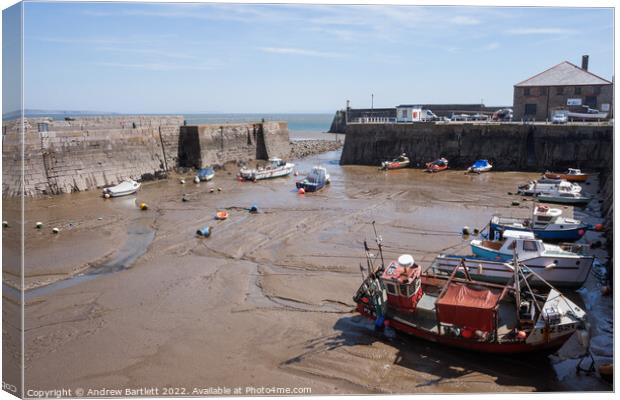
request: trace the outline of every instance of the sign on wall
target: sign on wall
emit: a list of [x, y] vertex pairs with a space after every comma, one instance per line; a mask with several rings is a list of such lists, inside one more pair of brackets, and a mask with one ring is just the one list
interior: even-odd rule
[[568, 98], [567, 101], [567, 106], [578, 106], [582, 105], [582, 99], [580, 98]]
[[603, 103], [601, 106], [601, 111], [605, 112], [609, 112], [610, 108], [610, 104], [608, 103]]

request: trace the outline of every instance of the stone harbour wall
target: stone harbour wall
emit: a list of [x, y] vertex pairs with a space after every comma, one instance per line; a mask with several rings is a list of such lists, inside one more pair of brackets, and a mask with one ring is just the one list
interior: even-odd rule
[[[281, 122], [268, 122], [252, 124], [206, 125], [198, 127], [186, 127], [182, 116], [138, 116], [116, 116], [82, 117], [66, 120], [55, 120], [48, 118], [38, 118], [16, 119], [3, 122], [2, 151], [3, 175], [2, 196], [34, 196], [88, 190], [116, 184], [127, 178], [146, 180], [163, 176], [169, 171], [184, 165], [188, 154], [198, 154], [196, 166], [271, 157], [288, 157], [290, 148], [287, 123]], [[188, 140], [188, 132], [196, 131], [196, 140]]]
[[565, 125], [531, 124], [455, 124], [415, 123], [413, 124], [349, 124], [346, 129], [346, 137], [341, 159], [341, 164], [379, 165], [382, 160], [391, 159], [402, 153], [406, 153], [414, 165], [428, 162], [441, 157], [448, 158], [451, 167], [462, 168], [469, 166], [477, 159], [488, 159], [497, 170], [519, 170], [542, 171], [547, 169], [562, 170], [571, 167], [591, 171], [595, 170], [600, 171], [607, 169], [613, 162], [613, 125], [577, 124]]
[[289, 140], [288, 125], [284, 122], [261, 122], [259, 123], [213, 124], [181, 127], [179, 142], [179, 156], [178, 163], [180, 167], [188, 167], [199, 168], [209, 165], [220, 165], [230, 161], [236, 161], [245, 162], [257, 159], [267, 159], [273, 157], [287, 158], [291, 150]]

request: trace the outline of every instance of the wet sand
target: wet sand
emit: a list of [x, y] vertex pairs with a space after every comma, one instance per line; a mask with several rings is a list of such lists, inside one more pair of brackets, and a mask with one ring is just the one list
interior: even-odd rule
[[[506, 193], [515, 191], [517, 183], [536, 178], [538, 174], [503, 172], [473, 175], [451, 170], [431, 175], [415, 169], [384, 172], [374, 167], [338, 166], [338, 151], [296, 161], [301, 175], [319, 162], [329, 169], [333, 184], [317, 194], [297, 195], [292, 177], [252, 183], [235, 181], [236, 170], [219, 171], [212, 182], [180, 185], [179, 176], [144, 184], [137, 196], [105, 200], [96, 192], [78, 193], [27, 202], [26, 273], [30, 287], [60, 281], [28, 293], [25, 311], [26, 385], [28, 389], [182, 387], [191, 395], [194, 388], [222, 387], [310, 387], [313, 394], [368, 393], [510, 392], [564, 390], [546, 356], [494, 357], [446, 348], [398, 334], [378, 335], [372, 329], [372, 323], [355, 314], [352, 297], [361, 281], [359, 263], [363, 261], [363, 240], [373, 243], [372, 220], [383, 238], [388, 259], [407, 252], [425, 266], [439, 253], [469, 254], [468, 241], [459, 234], [463, 226], [483, 228], [494, 213], [526, 217], [531, 211], [531, 202]], [[207, 225], [214, 229], [210, 238], [196, 238], [195, 231]], [[215, 210], [228, 209], [231, 215], [227, 221], [214, 221]], [[150, 209], [141, 212], [136, 205], [145, 201]], [[49, 232], [54, 225], [62, 228], [58, 236]], [[46, 226], [40, 231], [33, 226], [40, 219]], [[258, 215], [244, 209], [257, 204]], [[520, 207], [511, 206], [512, 200], [522, 201]], [[572, 207], [567, 207], [564, 214], [572, 215]]]

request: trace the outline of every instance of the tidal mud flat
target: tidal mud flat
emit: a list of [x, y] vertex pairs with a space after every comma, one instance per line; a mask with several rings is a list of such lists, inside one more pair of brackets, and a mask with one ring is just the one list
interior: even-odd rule
[[[352, 296], [361, 282], [359, 263], [363, 261], [363, 240], [374, 241], [371, 222], [375, 220], [389, 259], [408, 252], [424, 267], [439, 253], [469, 254], [468, 239], [461, 235], [462, 226], [482, 228], [494, 213], [527, 217], [532, 203], [510, 195], [519, 183], [539, 177], [533, 173], [497, 172], [470, 176], [454, 169], [431, 175], [415, 168], [386, 172], [373, 167], [338, 166], [339, 150], [294, 161], [301, 176], [317, 163], [327, 167], [333, 183], [316, 194], [297, 195], [293, 177], [251, 183], [235, 181], [235, 168], [218, 171], [212, 182], [180, 183], [181, 176], [144, 184], [136, 196], [104, 200], [95, 192], [76, 193], [26, 202], [26, 282], [34, 289], [25, 297], [26, 388], [41, 390], [63, 387], [99, 388], [180, 387], [190, 394], [195, 387], [310, 387], [313, 394], [487, 392], [578, 390], [608, 390], [612, 387], [594, 378], [559, 377], [547, 355], [508, 357], [485, 356], [436, 345], [399, 334], [373, 332], [372, 323], [355, 314]], [[574, 216], [595, 221], [598, 204], [594, 208], [576, 211]], [[210, 238], [196, 238], [196, 229], [210, 225], [213, 230]], [[215, 212], [226, 208], [231, 215], [226, 221], [214, 221]], [[597, 284], [593, 273], [586, 288], [596, 295]], [[600, 240], [599, 233], [589, 232], [586, 241]], [[49, 232], [54, 225], [62, 228], [58, 236]], [[143, 201], [150, 207], [144, 212], [136, 206]], [[252, 205], [259, 207], [256, 215], [246, 211]], [[43, 221], [44, 229], [34, 229], [34, 222]], [[596, 192], [596, 182], [583, 190]], [[569, 217], [573, 207], [562, 208]]]

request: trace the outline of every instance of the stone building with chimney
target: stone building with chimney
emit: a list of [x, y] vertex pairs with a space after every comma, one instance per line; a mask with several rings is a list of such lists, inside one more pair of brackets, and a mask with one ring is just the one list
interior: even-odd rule
[[555, 110], [566, 110], [574, 112], [587, 112], [588, 108], [598, 110], [607, 114], [607, 119], [612, 117], [613, 103], [613, 83], [588, 71], [588, 55], [583, 55], [581, 67], [565, 61], [521, 82], [514, 85], [513, 115], [515, 120], [544, 121], [550, 119]]

